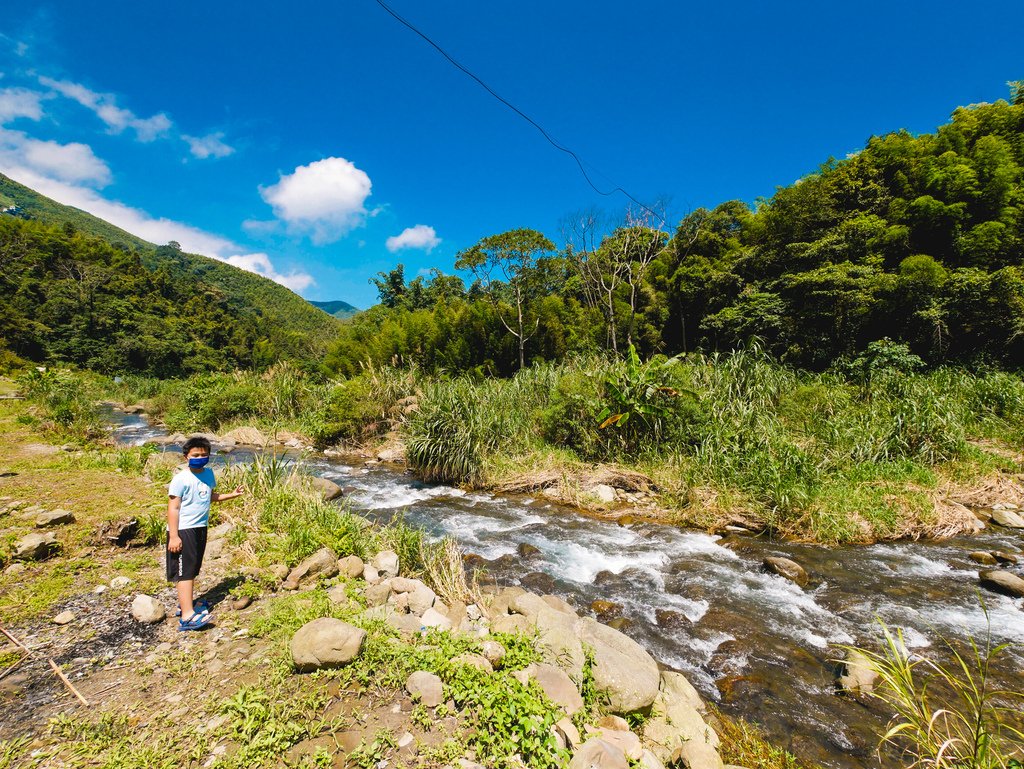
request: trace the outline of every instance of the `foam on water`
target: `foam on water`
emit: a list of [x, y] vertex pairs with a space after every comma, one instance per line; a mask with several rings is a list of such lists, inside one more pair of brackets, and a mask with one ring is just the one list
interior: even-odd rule
[[665, 554], [648, 551], [630, 552], [606, 551], [593, 546], [566, 540], [548, 541], [542, 550], [547, 561], [549, 558], [555, 565], [557, 575], [574, 582], [586, 584], [591, 583], [599, 572], [606, 571], [619, 574], [629, 567], [652, 568], [664, 566], [668, 560]]

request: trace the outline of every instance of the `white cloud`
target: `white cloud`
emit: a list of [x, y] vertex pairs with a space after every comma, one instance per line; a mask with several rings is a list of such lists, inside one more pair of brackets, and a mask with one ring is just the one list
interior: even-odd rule
[[39, 81], [42, 85], [74, 101], [94, 112], [107, 126], [111, 133], [118, 134], [129, 128], [134, 130], [139, 141], [150, 142], [167, 133], [174, 125], [164, 113], [159, 113], [149, 118], [139, 118], [130, 110], [117, 106], [115, 95], [96, 92], [81, 84], [65, 80], [57, 80], [40, 75]]
[[202, 137], [196, 137], [183, 134], [182, 139], [188, 143], [192, 155], [197, 158], [204, 159], [211, 157], [220, 158], [233, 154], [235, 149], [223, 142], [224, 135], [221, 131]]
[[22, 88], [10, 88], [0, 90], [0, 126], [18, 118], [27, 118], [33, 120], [40, 120], [42, 116], [41, 100], [43, 95], [37, 92]]
[[202, 230], [187, 224], [163, 218], [156, 218], [142, 210], [105, 198], [94, 190], [56, 179], [26, 165], [10, 165], [1, 157], [4, 173], [23, 184], [59, 202], [82, 209], [152, 243], [163, 244], [173, 241], [178, 242], [186, 252], [201, 254], [227, 262], [264, 276], [295, 291], [306, 288], [315, 282], [312, 276], [299, 270], [284, 274], [276, 272], [267, 254], [244, 254], [242, 248], [228, 239]]
[[421, 249], [429, 253], [442, 241], [436, 235], [434, 228], [426, 225], [418, 224], [413, 227], [407, 228], [398, 235], [390, 237], [386, 240], [386, 248], [393, 253], [403, 249]]
[[282, 175], [277, 184], [259, 189], [263, 199], [272, 206], [275, 216], [287, 223], [291, 229], [300, 232], [309, 232], [314, 242], [320, 244], [334, 241], [364, 222], [367, 214], [364, 202], [371, 193], [372, 184], [369, 176], [345, 158], [330, 157], [296, 168], [292, 174]]
[[101, 187], [111, 183], [111, 174], [109, 167], [95, 155], [89, 146], [81, 143], [61, 144], [57, 142], [37, 140], [20, 131], [0, 129], [0, 166], [23, 166], [42, 176], [63, 182]]
[[314, 284], [314, 279], [308, 274], [295, 271], [286, 275], [276, 272], [267, 254], [263, 253], [232, 255], [224, 261], [235, 266], [268, 278], [296, 292], [300, 291]]

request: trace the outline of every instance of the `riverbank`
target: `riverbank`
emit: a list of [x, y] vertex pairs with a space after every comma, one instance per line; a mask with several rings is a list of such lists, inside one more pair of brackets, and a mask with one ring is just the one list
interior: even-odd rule
[[[657, 731], [657, 717], [614, 719], [607, 709], [628, 713], [643, 703], [612, 705], [617, 687], [601, 676], [615, 655], [607, 645], [634, 643], [612, 630], [591, 630], [596, 657], [578, 672], [576, 715], [554, 732], [547, 728], [566, 717], [565, 706], [552, 701], [546, 678], [527, 684], [550, 661], [532, 636], [516, 633], [541, 622], [521, 589], [482, 595], [465, 583], [458, 551], [427, 545], [418, 532], [402, 525], [377, 527], [321, 500], [315, 490], [267, 462], [236, 470], [252, 494], [218, 508], [200, 586], [214, 605], [217, 626], [206, 633], [178, 634], [167, 612], [174, 596], [161, 578], [161, 547], [151, 541], [165, 503], [166, 456], [144, 447], [75, 446], [52, 443], [29, 423], [26, 403], [0, 403], [2, 570], [0, 574], [0, 615], [11, 640], [0, 652], [0, 759], [3, 766], [267, 766], [372, 766], [383, 760], [411, 767], [506, 765], [537, 767], [562, 765], [596, 736], [622, 748], [604, 750], [613, 758], [626, 751], [652, 768], [662, 764], [657, 755], [640, 755], [680, 730]], [[363, 651], [350, 665], [296, 676], [295, 637], [300, 628], [325, 617], [366, 631]], [[751, 767], [794, 767], [792, 759], [734, 727], [744, 740], [720, 749], [723, 756]], [[438, 702], [410, 694], [408, 678], [414, 672], [436, 677], [446, 695]], [[410, 586], [431, 597], [433, 615], [410, 615], [400, 608]], [[409, 623], [447, 625], [457, 616], [462, 633], [409, 634]], [[551, 598], [560, 616], [596, 629], [598, 624]], [[31, 554], [19, 545], [38, 532], [50, 544]], [[657, 672], [653, 692], [673, 713], [685, 704], [659, 691]], [[685, 710], [694, 726], [717, 717], [692, 710]], [[325, 546], [334, 548], [325, 570], [318, 572]], [[635, 643], [626, 657], [651, 660]], [[481, 675], [474, 654], [495, 670]], [[48, 664], [52, 659], [69, 681], [65, 685]], [[405, 581], [385, 579], [392, 568], [404, 575]], [[488, 658], [497, 643], [506, 658]], [[706, 765], [721, 767], [717, 749]], [[461, 653], [467, 665], [451, 664]]]

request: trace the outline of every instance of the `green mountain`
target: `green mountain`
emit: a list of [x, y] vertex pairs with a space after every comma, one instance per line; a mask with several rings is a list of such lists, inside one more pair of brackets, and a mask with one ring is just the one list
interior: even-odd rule
[[273, 281], [211, 258], [182, 252], [170, 245], [156, 246], [86, 212], [58, 203], [0, 174], [0, 208], [17, 206], [18, 216], [0, 215], [0, 253], [5, 254], [0, 277], [0, 347], [32, 361], [61, 360], [106, 371], [141, 371], [165, 376], [185, 371], [269, 365], [276, 360], [318, 361], [339, 330], [339, 321]]
[[354, 315], [359, 312], [358, 308], [346, 302], [338, 300], [324, 302], [310, 301], [310, 304], [339, 319], [346, 319]]

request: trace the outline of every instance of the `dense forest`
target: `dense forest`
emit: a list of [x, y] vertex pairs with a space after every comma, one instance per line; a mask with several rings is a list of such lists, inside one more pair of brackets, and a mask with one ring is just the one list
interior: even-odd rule
[[617, 227], [605, 227], [593, 211], [566, 217], [562, 249], [537, 232], [525, 229], [491, 236], [459, 255], [457, 267], [473, 275], [472, 284], [435, 270], [431, 277], [406, 281], [402, 264], [376, 278], [381, 304], [355, 318], [331, 352], [328, 366], [344, 373], [355, 372], [361, 360], [414, 362], [427, 369], [508, 375], [524, 362], [560, 359], [572, 353], [624, 349], [631, 343], [644, 354], [733, 349], [756, 337], [774, 356], [792, 365], [818, 370], [864, 351], [870, 342], [885, 338], [904, 343], [927, 362], [1021, 367], [1024, 357], [1024, 88], [1014, 84], [1012, 101], [960, 108], [933, 134], [914, 136], [904, 130], [870, 139], [862, 151], [842, 160], [830, 160], [814, 173], [751, 207], [739, 200], [691, 212], [669, 233], [654, 211], [632, 210]]
[[[0, 354], [35, 362], [66, 362], [106, 373], [132, 372], [164, 377], [179, 376], [202, 371], [265, 367], [279, 359], [315, 360], [334, 332], [336, 320], [298, 300], [303, 312], [294, 312], [294, 306], [273, 301], [275, 293], [284, 289], [255, 276], [241, 275], [234, 286], [215, 283], [205, 276], [202, 263], [170, 246], [147, 250], [134, 249], [79, 232], [73, 224], [51, 225], [0, 215]], [[259, 294], [248, 290], [252, 277]]]

